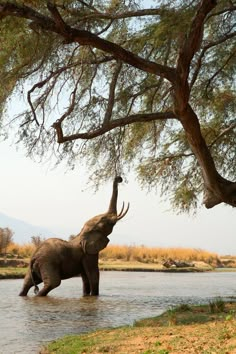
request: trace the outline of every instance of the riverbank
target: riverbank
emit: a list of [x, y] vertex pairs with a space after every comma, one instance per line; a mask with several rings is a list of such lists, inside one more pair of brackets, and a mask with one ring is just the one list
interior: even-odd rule
[[25, 274], [26, 274], [27, 268], [8, 267], [0, 267], [0, 279], [20, 279], [24, 278]]
[[236, 353], [236, 303], [225, 303], [220, 299], [207, 305], [197, 306], [182, 305], [168, 310], [161, 315], [156, 317], [142, 320], [137, 322], [132, 326], [126, 326], [114, 329], [98, 330], [87, 334], [67, 336], [52, 342], [45, 347], [40, 352], [41, 354], [58, 353], [58, 354], [107, 353], [111, 354], [113, 353], [122, 354], [126, 353], [137, 354], [137, 353], [148, 354], [154, 353], [159, 354], [195, 354], [210, 353], [219, 354]]
[[[112, 260], [108, 261], [99, 261], [99, 267], [101, 271], [131, 271], [154, 272], [198, 272], [211, 271], [215, 269], [207, 264], [203, 262], [193, 262], [193, 266], [185, 267], [173, 267], [165, 268], [162, 264], [158, 263], [146, 263], [134, 261], [127, 261]], [[0, 265], [0, 279], [15, 279], [24, 278], [27, 271], [27, 264], [22, 268], [22, 259], [19, 264], [19, 265], [15, 266], [11, 266], [6, 262], [4, 267]]]
[[104, 261], [102, 259], [99, 263], [100, 270], [107, 271], [141, 271], [146, 272], [144, 271], [153, 272], [199, 272], [210, 271], [214, 269], [213, 267], [208, 264], [204, 262], [192, 262], [192, 265], [186, 266], [173, 266], [165, 267], [162, 263], [144, 262], [132, 261], [112, 260], [108, 260]]

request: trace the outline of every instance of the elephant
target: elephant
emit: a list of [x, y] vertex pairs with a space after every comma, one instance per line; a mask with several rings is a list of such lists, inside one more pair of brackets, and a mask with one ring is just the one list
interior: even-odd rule
[[[106, 247], [109, 241], [108, 235], [112, 233], [113, 228], [117, 221], [121, 220], [127, 213], [129, 209], [129, 203], [124, 211], [124, 202], [119, 213], [117, 213], [118, 184], [122, 182], [122, 178], [118, 176], [114, 178], [112, 194], [108, 210], [107, 212], [96, 216], [86, 222], [78, 235], [70, 241], [66, 241], [58, 238], [50, 238], [44, 241], [35, 251], [31, 258], [28, 270], [25, 276], [23, 286], [19, 296], [27, 296], [28, 292], [33, 285], [35, 287], [34, 291], [37, 296], [45, 296], [53, 289], [59, 286], [62, 280], [81, 275], [83, 284], [83, 296], [91, 295], [94, 296], [99, 296], [99, 273], [98, 260], [99, 252]], [[43, 282], [44, 286], [40, 291], [37, 285]]]

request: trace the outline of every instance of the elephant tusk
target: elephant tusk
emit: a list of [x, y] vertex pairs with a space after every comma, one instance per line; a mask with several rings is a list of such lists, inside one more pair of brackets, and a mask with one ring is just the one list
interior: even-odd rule
[[84, 253], [88, 253], [86, 251], [86, 241], [85, 240], [81, 240], [80, 244]]
[[124, 202], [123, 202], [121, 210], [117, 216], [118, 217], [121, 215], [124, 209]]
[[122, 210], [119, 214], [117, 218], [117, 220], [121, 220], [127, 213], [129, 209], [130, 204], [128, 203], [126, 210], [123, 212], [123, 207]]

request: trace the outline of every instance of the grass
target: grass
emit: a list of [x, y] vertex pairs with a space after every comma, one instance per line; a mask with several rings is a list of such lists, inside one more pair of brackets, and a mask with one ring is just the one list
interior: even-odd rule
[[202, 265], [202, 264], [194, 266], [195, 267], [170, 268], [166, 268], [160, 263], [145, 263], [137, 261], [112, 260], [105, 260], [101, 259], [100, 261], [99, 259], [99, 266], [100, 270], [109, 271], [107, 270], [134, 271], [149, 271], [170, 272], [198, 272], [212, 270], [211, 266], [206, 264]]
[[7, 248], [7, 253], [20, 256], [22, 258], [28, 258], [32, 255], [35, 250], [35, 246], [31, 243], [27, 243], [22, 245], [15, 243], [11, 243]]
[[170, 258], [179, 261], [181, 260], [186, 262], [199, 261], [205, 262], [211, 265], [215, 265], [219, 260], [219, 256], [215, 253], [210, 252], [198, 249], [186, 248], [153, 248], [142, 246], [131, 246], [109, 245], [100, 254], [100, 258], [102, 261], [109, 260], [137, 261], [144, 263], [159, 263]]
[[24, 268], [8, 267], [0, 267], [0, 279], [10, 279], [10, 278], [14, 279], [19, 278], [23, 278], [25, 276], [27, 269], [28, 268]]
[[126, 326], [114, 329], [100, 330], [87, 334], [67, 336], [61, 339], [52, 342], [46, 347], [41, 350], [41, 354], [52, 353], [74, 354], [91, 353], [95, 354], [104, 353], [116, 353], [124, 354], [128, 353], [135, 354], [139, 353], [144, 354], [177, 354], [181, 353], [190, 354], [217, 354], [236, 353], [236, 303], [224, 303], [223, 307], [218, 305], [223, 301], [219, 299], [214, 301], [216, 311], [212, 312], [210, 304], [198, 306], [181, 305], [175, 308], [171, 308], [159, 316], [139, 321], [132, 326]]

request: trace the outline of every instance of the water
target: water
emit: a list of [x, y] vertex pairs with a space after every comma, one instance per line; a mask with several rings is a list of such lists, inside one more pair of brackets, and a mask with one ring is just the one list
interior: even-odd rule
[[82, 282], [80, 278], [75, 278], [63, 281], [60, 287], [54, 290], [46, 298], [36, 298], [31, 290], [28, 297], [21, 297], [17, 296], [24, 280], [0, 280], [0, 354], [7, 354], [22, 353], [27, 354], [38, 353], [40, 347], [49, 341], [67, 334], [75, 334], [106, 327], [114, 327], [126, 324], [132, 325], [135, 320], [160, 314], [169, 307], [182, 303], [204, 303], [215, 297], [229, 297], [236, 296], [236, 274], [231, 272], [185, 273], [119, 272], [101, 272], [100, 297], [82, 297]]

